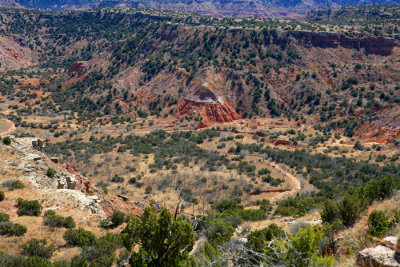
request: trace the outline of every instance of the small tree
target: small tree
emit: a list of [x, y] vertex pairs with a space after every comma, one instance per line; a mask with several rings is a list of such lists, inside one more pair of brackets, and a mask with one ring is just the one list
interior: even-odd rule
[[4, 201], [5, 197], [5, 193], [2, 191], [0, 191], [0, 201]]
[[218, 220], [211, 220], [213, 221], [209, 221], [206, 229], [206, 233], [205, 234], [208, 240], [212, 245], [217, 246], [225, 242], [229, 241], [235, 230], [233, 226], [229, 223], [224, 221]]
[[114, 211], [111, 217], [111, 222], [115, 225], [120, 225], [124, 222], [125, 214], [124, 212], [118, 210], [114, 210]]
[[95, 235], [91, 232], [81, 228], [77, 229], [68, 229], [64, 234], [64, 240], [70, 245], [83, 247], [87, 247], [91, 245], [92, 245], [95, 240]]
[[27, 200], [19, 200], [18, 204], [18, 208], [17, 212], [18, 216], [24, 216], [22, 215], [33, 216], [39, 216], [41, 215], [42, 207], [40, 203], [36, 200], [29, 201]]
[[33, 256], [37, 256], [39, 257], [48, 259], [51, 258], [55, 250], [55, 248], [54, 244], [47, 246], [47, 241], [44, 239], [39, 240], [35, 238], [33, 238], [25, 244], [21, 246], [22, 250], [22, 254], [23, 254], [29, 257]]
[[10, 145], [11, 143], [11, 138], [8, 136], [7, 136], [3, 139], [3, 143], [6, 145]]
[[341, 202], [339, 206], [339, 209], [342, 221], [345, 226], [352, 226], [356, 221], [359, 217], [361, 212], [361, 206], [360, 199], [353, 195], [347, 194]]
[[47, 176], [51, 178], [53, 178], [55, 176], [56, 172], [55, 170], [50, 167], [49, 167], [47, 171]]
[[327, 200], [324, 204], [323, 209], [321, 213], [321, 218], [324, 223], [332, 223], [340, 217], [340, 211], [338, 206], [337, 203], [331, 200]]
[[126, 228], [122, 232], [124, 244], [130, 251], [134, 245], [138, 244], [142, 245], [138, 251], [133, 252], [130, 262], [131, 266], [180, 266], [188, 257], [189, 253], [192, 249], [195, 241], [195, 238], [191, 224], [185, 221], [179, 219], [174, 219], [171, 213], [165, 207], [159, 213], [156, 208], [152, 206], [145, 209], [143, 216], [139, 218], [135, 216], [131, 217]]
[[391, 224], [388, 220], [387, 216], [386, 215], [383, 211], [379, 211], [373, 210], [369, 216], [368, 221], [368, 227], [369, 227], [368, 231], [372, 236], [381, 237], [385, 235], [389, 230], [391, 226]]

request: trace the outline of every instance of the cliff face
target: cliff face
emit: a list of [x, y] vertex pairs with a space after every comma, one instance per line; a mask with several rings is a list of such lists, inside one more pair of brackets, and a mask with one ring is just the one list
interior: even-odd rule
[[201, 117], [202, 121], [198, 128], [206, 127], [214, 123], [222, 123], [231, 122], [242, 118], [235, 110], [218, 92], [223, 91], [223, 86], [225, 85], [226, 77], [220, 73], [213, 73], [208, 70], [202, 72], [193, 80], [192, 85], [188, 88], [190, 93], [178, 103], [179, 116], [185, 116], [194, 115], [198, 117]]
[[395, 40], [387, 38], [381, 37], [370, 36], [361, 38], [354, 38], [350, 37], [340, 34], [335, 33], [319, 32], [290, 31], [289, 34], [295, 38], [302, 45], [306, 47], [334, 48], [336, 48], [340, 46], [345, 48], [352, 49], [358, 49], [356, 50], [364, 49], [367, 54], [375, 54], [380, 55], [387, 56], [391, 54], [393, 49], [396, 45]]
[[185, 99], [178, 103], [179, 111], [180, 115], [183, 116], [196, 115], [202, 118], [202, 121], [198, 128], [206, 127], [214, 123], [222, 123], [231, 122], [242, 118], [230, 105], [229, 103], [222, 99], [220, 102], [197, 102]]
[[370, 121], [366, 121], [355, 129], [355, 135], [360, 137], [370, 142], [382, 143], [386, 143], [396, 139], [400, 136], [400, 108], [398, 105], [397, 107], [389, 108], [384, 110], [378, 115]]

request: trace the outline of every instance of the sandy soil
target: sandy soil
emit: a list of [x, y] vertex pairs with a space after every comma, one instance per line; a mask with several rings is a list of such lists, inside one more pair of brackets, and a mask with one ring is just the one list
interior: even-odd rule
[[0, 119], [0, 135], [6, 135], [12, 133], [16, 128], [13, 122], [9, 120], [5, 119]]

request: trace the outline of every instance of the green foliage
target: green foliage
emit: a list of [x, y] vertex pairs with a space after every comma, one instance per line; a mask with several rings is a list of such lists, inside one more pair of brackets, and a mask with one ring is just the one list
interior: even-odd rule
[[18, 180], [8, 180], [4, 182], [3, 185], [8, 188], [8, 190], [12, 191], [17, 189], [21, 189], [25, 188], [25, 186], [22, 181]]
[[101, 237], [94, 240], [93, 244], [85, 249], [81, 256], [85, 260], [90, 263], [90, 266], [97, 266], [101, 267], [106, 266], [112, 266], [116, 259], [115, 253], [118, 247], [122, 247], [122, 240], [120, 234], [108, 233], [106, 235]]
[[379, 211], [373, 210], [375, 211], [372, 211], [368, 218], [368, 231], [372, 236], [379, 237], [383, 237], [390, 229], [392, 225], [389, 221], [386, 215], [383, 211]]
[[177, 266], [186, 261], [189, 253], [194, 245], [195, 239], [192, 227], [188, 222], [179, 219], [175, 220], [169, 211], [164, 207], [159, 213], [156, 208], [152, 207], [147, 207], [141, 217], [132, 216], [129, 220], [127, 227], [122, 232], [124, 243], [127, 249], [131, 249], [136, 244], [140, 244], [140, 248], [138, 252], [133, 252], [130, 261], [131, 266]]
[[103, 219], [102, 221], [101, 219], [99, 226], [102, 228], [107, 228], [109, 224], [109, 221], [107, 219]]
[[3, 144], [8, 145], [12, 144], [10, 143], [12, 142], [10, 137], [8, 136], [7, 136], [3, 138]]
[[95, 240], [95, 235], [91, 232], [80, 228], [78, 229], [69, 229], [65, 232], [63, 237], [67, 244], [74, 246], [87, 247], [93, 244]]
[[9, 215], [4, 213], [0, 213], [0, 235], [17, 236], [21, 236], [25, 234], [27, 230], [27, 229], [25, 226], [11, 222], [9, 219], [10, 219]]
[[320, 242], [322, 240], [323, 234], [322, 230], [320, 226], [306, 226], [306, 227], [299, 229], [298, 233], [290, 238], [291, 244], [287, 249], [287, 253], [284, 259], [288, 266], [292, 266], [292, 265], [300, 267], [305, 266], [303, 267], [309, 266], [313, 258], [318, 256], [319, 252]]
[[72, 217], [71, 216], [65, 217], [58, 215], [53, 211], [51, 210], [49, 210], [45, 212], [43, 218], [44, 225], [46, 225], [52, 227], [60, 227], [71, 228], [75, 228], [76, 225]]
[[293, 151], [286, 150], [253, 144], [236, 144], [236, 148], [231, 148], [238, 155], [242, 150], [246, 150], [252, 153], [256, 153], [261, 154], [275, 162], [279, 162], [298, 170], [307, 169], [307, 176], [310, 180], [310, 183], [317, 187], [321, 191], [320, 195], [326, 194], [339, 193], [350, 190], [374, 180], [387, 176], [400, 177], [400, 167], [393, 164], [387, 164], [382, 166], [365, 162], [360, 162], [344, 157], [329, 157], [328, 155], [317, 153], [312, 153], [304, 149], [297, 149]]
[[22, 252], [22, 254], [29, 257], [36, 256], [47, 259], [51, 258], [56, 248], [55, 248], [54, 244], [47, 246], [47, 241], [44, 239], [39, 240], [35, 238], [33, 238], [23, 245], [21, 246]]
[[321, 218], [326, 223], [331, 223], [337, 220], [342, 221], [345, 226], [352, 226], [359, 217], [361, 212], [365, 210], [374, 200], [383, 200], [391, 196], [395, 190], [399, 188], [399, 184], [398, 181], [389, 176], [374, 180], [365, 185], [356, 188], [345, 196], [341, 201], [327, 200], [321, 212]]
[[220, 245], [225, 242], [229, 241], [233, 234], [235, 230], [231, 223], [218, 220], [214, 219], [207, 222], [207, 226], [205, 232], [207, 239], [213, 246], [216, 246]]
[[18, 202], [18, 208], [17, 212], [18, 216], [25, 216], [23, 215], [32, 216], [39, 216], [41, 215], [42, 207], [40, 203], [36, 200], [29, 201], [27, 200], [22, 200]]
[[4, 201], [5, 197], [5, 193], [2, 191], [0, 191], [0, 201]]
[[339, 208], [340, 216], [344, 225], [347, 226], [352, 226], [360, 216], [361, 214], [362, 208], [360, 199], [353, 195], [349, 194], [348, 193], [340, 203]]
[[147, 186], [145, 190], [145, 194], [150, 194], [152, 192], [152, 188], [149, 184], [149, 186]]
[[219, 267], [226, 266], [226, 262], [217, 263], [215, 262], [221, 254], [218, 250], [207, 241], [199, 248], [199, 249], [196, 253], [196, 257], [198, 260], [198, 266], [208, 266], [213, 262], [216, 267]]
[[4, 222], [9, 221], [10, 217], [8, 214], [4, 213], [0, 213], [0, 222]]
[[324, 223], [332, 223], [339, 218], [340, 218], [340, 211], [338, 206], [336, 202], [332, 200], [327, 200], [324, 204], [323, 210], [322, 210], [321, 214], [321, 218]]
[[46, 174], [48, 177], [53, 178], [55, 176], [56, 172], [53, 168], [49, 167]]
[[124, 221], [125, 217], [125, 213], [121, 211], [117, 210], [114, 210], [114, 211], [111, 217], [111, 222], [115, 225], [121, 225]]
[[26, 267], [53, 267], [53, 265], [49, 260], [36, 256], [26, 258], [23, 262], [23, 266]]
[[246, 247], [256, 252], [262, 253], [265, 249], [267, 245], [268, 241], [271, 241], [275, 239], [279, 239], [283, 237], [284, 236], [284, 232], [280, 227], [275, 224], [270, 224], [268, 227], [261, 230], [257, 230], [250, 233], [247, 238], [248, 242], [246, 243]]
[[274, 212], [275, 215], [288, 216], [302, 216], [304, 215], [312, 209], [317, 207], [320, 203], [318, 197], [304, 197], [300, 196], [300, 197], [293, 198], [295, 197], [290, 197], [285, 200], [279, 201], [277, 202], [278, 206]]

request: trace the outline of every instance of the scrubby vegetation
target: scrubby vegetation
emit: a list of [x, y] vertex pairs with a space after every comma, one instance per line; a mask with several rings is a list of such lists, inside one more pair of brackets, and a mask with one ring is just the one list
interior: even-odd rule
[[22, 225], [11, 222], [10, 219], [9, 215], [2, 213], [0, 213], [0, 235], [16, 236], [20, 236], [25, 234], [28, 228]]
[[21, 189], [25, 188], [25, 186], [23, 182], [19, 180], [8, 180], [4, 182], [3, 185], [4, 186], [8, 188], [8, 190], [12, 191], [17, 189]]
[[18, 203], [17, 204], [18, 208], [17, 212], [18, 216], [25, 216], [23, 215], [30, 216], [40, 216], [42, 211], [42, 206], [39, 202], [38, 200], [33, 200], [29, 201], [29, 200], [18, 199]]
[[65, 217], [58, 215], [53, 211], [51, 210], [49, 210], [44, 213], [43, 220], [44, 225], [51, 227], [60, 227], [71, 228], [75, 228], [76, 224], [71, 216]]
[[[0, 266], [229, 266], [334, 266], [339, 257], [346, 254], [346, 261], [362, 248], [391, 233], [397, 234], [400, 212], [378, 209], [368, 213], [384, 201], [388, 202], [400, 190], [399, 139], [391, 129], [398, 126], [384, 126], [396, 120], [389, 112], [396, 112], [400, 101], [400, 87], [394, 54], [388, 58], [378, 51], [387, 47], [374, 44], [372, 52], [361, 42], [379, 37], [395, 37], [399, 30], [397, 9], [373, 5], [359, 8], [349, 7], [327, 11], [318, 9], [307, 15], [313, 22], [251, 18], [205, 18], [197, 15], [110, 8], [97, 10], [55, 13], [13, 9], [1, 10], [1, 33], [39, 57], [37, 64], [14, 70], [4, 70], [0, 75], [0, 105], [7, 108], [6, 116], [18, 126], [16, 135], [21, 137], [37, 135], [44, 140], [43, 152], [56, 157], [57, 167], [41, 166], [45, 160], [33, 158], [31, 166], [16, 166], [18, 175], [4, 170], [3, 190], [17, 190], [26, 187], [18, 178], [20, 173], [37, 168], [54, 186], [65, 163], [72, 174], [75, 168], [91, 180], [91, 185], [78, 179], [79, 194], [102, 206], [110, 216], [100, 221], [80, 220], [78, 229], [71, 216], [64, 217], [47, 208], [61, 204], [55, 200], [17, 200], [17, 216], [40, 216], [44, 206], [43, 229], [62, 236], [67, 244], [61, 249], [52, 244], [52, 239], [31, 239], [21, 247], [21, 256], [0, 253]], [[198, 129], [230, 116], [204, 108], [208, 100], [192, 103], [199, 110], [185, 115], [183, 104], [207, 88], [218, 97], [216, 110], [224, 110], [221, 99], [228, 102], [243, 119], [206, 129]], [[21, 236], [27, 232], [27, 227], [11, 222], [8, 214], [0, 214], [0, 235]], [[53, 262], [55, 249], [74, 251], [76, 256], [64, 262]], [[19, 140], [4, 136], [2, 150], [11, 152]], [[356, 225], [362, 236], [349, 245], [346, 234]], [[7, 202], [14, 201], [19, 191], [7, 192]], [[140, 208], [144, 213], [136, 217], [127, 211]], [[382, 127], [391, 133], [380, 140]], [[189, 256], [197, 240], [199, 248]], [[346, 41], [338, 50], [335, 45], [342, 40]], [[21, 221], [41, 218], [20, 217]], [[0, 201], [5, 200], [4, 192], [0, 191]]]
[[37, 256], [38, 257], [47, 259], [51, 258], [56, 248], [53, 244], [46, 246], [48, 242], [44, 239], [40, 240], [34, 238], [30, 240], [25, 244], [21, 246], [22, 250], [22, 254], [29, 257]]

